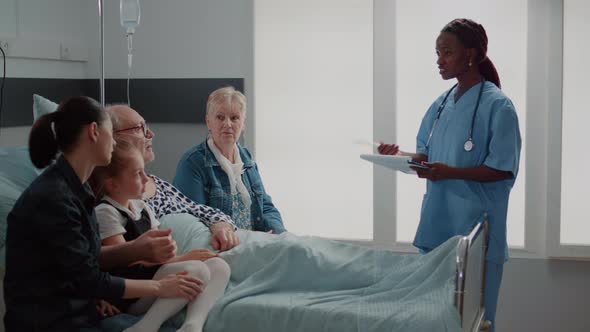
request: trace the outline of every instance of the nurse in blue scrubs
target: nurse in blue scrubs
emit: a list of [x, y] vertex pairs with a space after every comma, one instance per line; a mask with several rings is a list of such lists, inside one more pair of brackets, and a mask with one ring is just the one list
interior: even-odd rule
[[417, 137], [416, 153], [401, 152], [396, 144], [381, 144], [377, 150], [382, 154], [410, 155], [413, 160], [428, 165], [427, 169], [415, 168], [418, 176], [427, 179], [427, 190], [423, 200], [419, 225], [413, 244], [423, 252], [430, 251], [454, 235], [466, 234], [482, 214], [487, 213], [489, 224], [489, 245], [486, 257], [485, 294], [485, 319], [491, 321], [493, 332], [497, 300], [503, 272], [503, 265], [508, 258], [508, 251], [506, 235], [506, 223], [509, 195], [518, 173], [521, 142], [518, 120], [512, 101], [502, 92], [497, 71], [487, 55], [487, 36], [483, 26], [469, 19], [456, 19], [445, 25], [436, 41], [437, 63], [441, 77], [445, 80], [456, 79], [456, 84], [436, 99], [424, 116]]

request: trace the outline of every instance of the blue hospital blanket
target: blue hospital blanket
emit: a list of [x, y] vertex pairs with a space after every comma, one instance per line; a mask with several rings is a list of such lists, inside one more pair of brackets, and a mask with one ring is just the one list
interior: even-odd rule
[[[458, 237], [451, 239], [427, 255], [398, 254], [382, 249], [377, 249], [313, 237], [298, 236], [288, 233], [277, 235], [239, 230], [238, 234], [242, 243], [231, 251], [220, 253], [232, 269], [231, 279], [224, 296], [219, 300], [210, 313], [205, 328], [205, 332], [321, 331], [356, 332], [385, 331], [460, 331], [460, 317], [453, 303], [455, 272], [455, 256]], [[183, 231], [177, 232], [182, 218], [163, 218], [163, 227], [172, 227], [181, 253], [196, 247], [206, 247], [209, 241], [209, 234], [205, 226], [193, 227], [192, 231], [184, 230], [186, 219], [180, 227]]]

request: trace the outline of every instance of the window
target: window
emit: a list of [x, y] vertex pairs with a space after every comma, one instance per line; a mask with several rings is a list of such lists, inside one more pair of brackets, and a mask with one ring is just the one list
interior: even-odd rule
[[590, 54], [590, 44], [581, 41], [587, 40], [587, 33], [590, 29], [590, 23], [586, 20], [590, 12], [590, 5], [587, 1], [579, 0], [566, 0], [564, 4], [563, 27], [563, 90], [561, 164], [561, 210], [559, 242], [563, 245], [578, 246], [587, 246], [585, 251], [590, 253], [590, 227], [587, 210], [589, 186], [590, 182], [582, 171], [590, 168], [590, 158], [587, 152], [587, 127], [590, 122], [590, 116], [587, 105], [587, 94], [590, 89], [590, 84], [587, 77], [587, 70], [580, 70], [587, 67], [587, 59]]
[[373, 134], [373, 98], [372, 91], [373, 69], [373, 9], [371, 0], [312, 0], [292, 1], [256, 0], [254, 9], [255, 41], [254, 89], [255, 103], [254, 136], [256, 157], [266, 189], [281, 212], [288, 230], [295, 233], [347, 239], [373, 239], [373, 212], [372, 165], [359, 159], [359, 153], [371, 153], [371, 148], [353, 144], [356, 139], [372, 140]]

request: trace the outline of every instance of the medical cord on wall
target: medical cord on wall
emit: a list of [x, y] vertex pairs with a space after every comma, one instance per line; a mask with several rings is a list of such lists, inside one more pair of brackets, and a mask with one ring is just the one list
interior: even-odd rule
[[2, 81], [0, 85], [0, 130], [1, 132], [2, 124], [2, 119], [1, 114], [2, 116], [3, 103], [4, 85], [6, 77], [6, 55], [4, 50], [0, 46], [0, 52], [2, 53], [3, 63], [3, 68]]

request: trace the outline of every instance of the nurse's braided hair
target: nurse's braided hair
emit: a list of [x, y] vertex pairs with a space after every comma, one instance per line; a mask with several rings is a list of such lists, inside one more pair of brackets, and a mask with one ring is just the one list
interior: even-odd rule
[[474, 48], [479, 52], [475, 61], [478, 65], [480, 72], [486, 80], [490, 81], [495, 84], [498, 88], [501, 88], [500, 80], [498, 74], [494, 65], [487, 56], [487, 49], [488, 39], [485, 30], [482, 25], [475, 22], [469, 19], [459, 18], [448, 23], [441, 31], [442, 32], [453, 33], [466, 48]]

